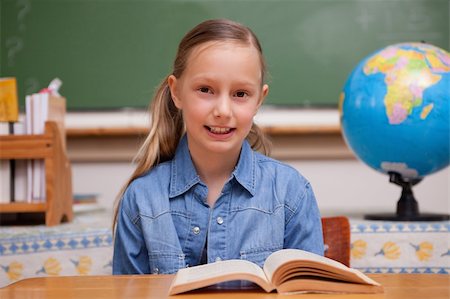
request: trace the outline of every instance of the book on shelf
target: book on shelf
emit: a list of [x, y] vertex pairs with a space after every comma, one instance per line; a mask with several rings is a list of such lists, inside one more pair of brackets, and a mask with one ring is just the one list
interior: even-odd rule
[[[25, 99], [25, 133], [28, 134], [33, 134], [32, 126], [33, 122], [32, 100], [32, 96], [31, 95], [27, 95]], [[26, 160], [27, 169], [26, 196], [26, 201], [30, 203], [31, 201], [32, 203], [33, 196], [32, 192], [33, 180], [32, 176], [33, 174], [33, 167], [34, 163], [33, 160]]]
[[19, 110], [18, 105], [17, 86], [16, 79], [12, 77], [6, 78], [0, 78], [0, 122], [14, 122], [18, 120], [19, 115], [18, 110]]
[[[27, 202], [27, 160], [21, 159], [15, 159], [14, 162], [14, 170], [12, 178], [13, 182], [11, 192], [12, 192], [11, 196], [11, 200], [15, 202]], [[25, 135], [25, 122], [16, 122], [13, 126], [13, 135]]]
[[73, 195], [73, 212], [78, 214], [81, 213], [105, 210], [105, 206], [104, 208], [99, 202], [99, 195], [94, 193], [76, 193], [74, 194]]
[[[43, 134], [45, 129], [45, 122], [50, 121], [55, 121], [62, 135], [65, 136], [65, 125], [66, 103], [66, 99], [58, 94], [53, 94], [47, 91], [44, 92], [36, 93], [26, 97], [26, 112], [27, 134]], [[27, 186], [30, 191], [28, 191], [27, 198], [31, 198], [33, 202], [40, 201], [45, 201], [45, 165], [43, 160], [30, 160], [27, 170], [28, 174], [28, 179]], [[63, 148], [65, 151], [66, 145], [65, 138], [62, 141]]]
[[244, 260], [228, 260], [181, 269], [176, 273], [169, 290], [169, 294], [173, 295], [223, 283], [241, 280], [251, 282], [257, 285], [267, 292], [276, 291], [283, 294], [288, 293], [383, 293], [383, 287], [378, 283], [365, 275], [357, 269], [350, 268], [334, 260], [312, 253], [296, 249], [284, 249], [273, 253], [265, 260], [263, 268], [251, 262]]
[[97, 202], [98, 194], [88, 193], [77, 193], [73, 194], [73, 204], [82, 204], [80, 205], [87, 204], [97, 204]]
[[[11, 177], [12, 173], [10, 160], [0, 159], [0, 203], [9, 203], [11, 196]], [[10, 135], [10, 127], [8, 122], [0, 122], [0, 135]]]
[[[44, 169], [44, 161], [41, 159], [32, 160], [32, 197], [32, 201], [37, 202], [41, 201], [45, 201], [45, 192], [43, 192], [42, 187], [44, 180], [45, 176]], [[33, 122], [31, 126], [33, 135], [43, 134], [44, 130], [43, 113], [43, 107], [42, 98], [41, 94], [36, 93], [31, 96], [32, 110], [33, 115], [32, 118]]]
[[[26, 201], [26, 183], [27, 179], [26, 168], [26, 160], [20, 159], [10, 159], [12, 160], [0, 159], [0, 194], [2, 194], [0, 198], [0, 203], [21, 202]], [[20, 121], [12, 123], [0, 122], [0, 135], [21, 135], [25, 134], [25, 129], [24, 122]]]
[[[7, 77], [5, 78], [0, 78], [0, 135], [9, 135], [13, 134], [13, 123], [18, 121], [19, 114], [17, 88], [16, 78], [12, 77]], [[14, 180], [13, 180], [15, 160], [8, 160], [0, 159], [0, 203], [9, 203], [13, 194]]]

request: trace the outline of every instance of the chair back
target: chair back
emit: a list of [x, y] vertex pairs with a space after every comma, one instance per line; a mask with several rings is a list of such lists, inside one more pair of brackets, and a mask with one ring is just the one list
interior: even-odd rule
[[323, 234], [325, 249], [324, 255], [327, 257], [342, 263], [347, 266], [350, 266], [350, 226], [348, 218], [344, 216], [337, 216], [333, 217], [322, 217], [322, 224]]

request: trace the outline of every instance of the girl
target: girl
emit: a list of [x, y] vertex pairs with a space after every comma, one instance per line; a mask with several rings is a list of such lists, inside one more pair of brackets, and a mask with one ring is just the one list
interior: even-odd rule
[[264, 82], [266, 70], [260, 43], [252, 31], [243, 25], [227, 20], [209, 20], [198, 25], [185, 35], [179, 46], [172, 73], [162, 82], [152, 102], [152, 123], [151, 130], [137, 156], [137, 167], [119, 198], [114, 215], [115, 232], [113, 274], [160, 273], [174, 273], [180, 268], [229, 259], [245, 259], [261, 265], [270, 253], [284, 248], [297, 248], [323, 255], [323, 244], [320, 215], [311, 186], [295, 169], [255, 151], [267, 152], [266, 143], [261, 132], [253, 122], [253, 118], [270, 89]]

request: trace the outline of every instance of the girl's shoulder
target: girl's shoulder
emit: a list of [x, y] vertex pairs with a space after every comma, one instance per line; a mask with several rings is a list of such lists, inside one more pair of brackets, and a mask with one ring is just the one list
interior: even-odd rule
[[255, 152], [255, 159], [257, 168], [262, 172], [262, 175], [273, 174], [289, 177], [302, 180], [306, 180], [303, 176], [297, 169], [290, 165], [286, 163], [264, 155], [258, 152]]
[[169, 183], [170, 179], [170, 162], [165, 162], [160, 164], [159, 164], [152, 168], [148, 171], [144, 173], [140, 176], [136, 178], [130, 183], [129, 188], [146, 189], [150, 188], [154, 188], [154, 185], [161, 186]]
[[123, 197], [124, 205], [133, 210], [152, 214], [155, 212], [166, 208], [165, 202], [162, 198], [166, 198], [168, 204], [168, 193], [170, 181], [170, 164], [166, 163], [161, 163], [147, 172], [133, 180], [126, 189]]
[[311, 184], [296, 168], [286, 163], [266, 156], [256, 152], [255, 157], [255, 170], [254, 175], [255, 189], [259, 190], [263, 193], [268, 192], [265, 190], [270, 190], [271, 195], [278, 203], [283, 204], [291, 211], [295, 211], [301, 204], [305, 202], [304, 199], [313, 198], [308, 196], [311, 192]]

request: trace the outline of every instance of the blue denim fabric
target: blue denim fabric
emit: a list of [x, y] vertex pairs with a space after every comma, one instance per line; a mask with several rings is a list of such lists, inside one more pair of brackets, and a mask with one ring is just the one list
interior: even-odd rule
[[284, 248], [297, 248], [323, 255], [323, 242], [320, 216], [315, 197], [309, 182], [292, 167], [253, 151], [246, 140], [243, 145], [238, 163], [213, 208], [208, 207], [206, 200], [208, 190], [197, 174], [189, 153], [186, 136], [182, 138], [177, 149], [174, 159], [160, 164], [144, 175], [134, 180], [125, 191], [119, 211], [114, 247], [113, 274], [161, 273], [175, 273], [178, 269], [199, 264], [203, 248], [207, 245], [207, 258], [209, 263], [219, 260], [236, 259], [245, 259], [262, 266], [264, 261], [271, 253]]

